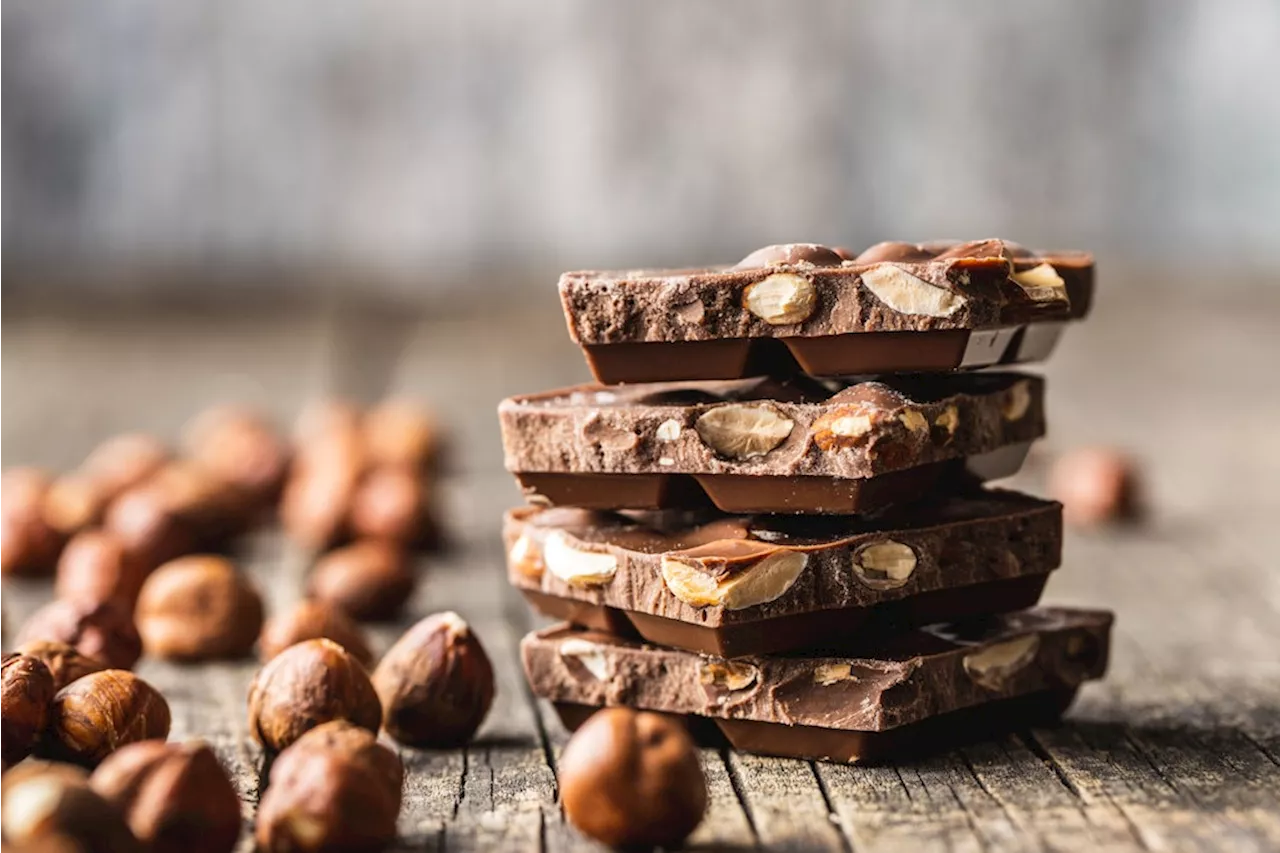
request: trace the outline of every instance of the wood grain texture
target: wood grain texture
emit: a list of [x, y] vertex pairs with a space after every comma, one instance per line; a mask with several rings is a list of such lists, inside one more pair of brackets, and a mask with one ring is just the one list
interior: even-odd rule
[[[1142, 527], [1070, 535], [1064, 567], [1052, 580], [1046, 601], [1113, 608], [1118, 615], [1108, 680], [1086, 688], [1066, 723], [891, 766], [849, 767], [702, 750], [711, 808], [690, 844], [695, 849], [899, 851], [1062, 850], [1280, 850], [1280, 524], [1280, 447], [1270, 434], [1280, 418], [1273, 395], [1243, 392], [1267, 387], [1266, 364], [1280, 363], [1280, 343], [1250, 305], [1212, 304], [1179, 292], [1159, 323], [1148, 323], [1140, 294], [1106, 298], [1089, 324], [1072, 331], [1049, 373], [1050, 437], [1015, 484], [1039, 491], [1053, 451], [1091, 440], [1131, 447], [1143, 463], [1155, 515]], [[350, 310], [253, 317], [37, 315], [3, 318], [3, 462], [71, 467], [103, 436], [130, 427], [170, 437], [198, 408], [220, 400], [246, 400], [287, 423], [305, 400], [332, 390], [370, 399], [385, 390], [435, 400], [455, 440], [442, 498], [457, 547], [420, 563], [422, 581], [400, 622], [371, 628], [374, 650], [384, 650], [411, 621], [431, 612], [454, 608], [470, 621], [494, 660], [499, 696], [475, 743], [460, 751], [401, 750], [408, 769], [399, 850], [599, 850], [566, 824], [558, 806], [554, 763], [568, 736], [547, 704], [533, 700], [521, 676], [516, 645], [538, 622], [504, 581], [499, 514], [519, 496], [501, 468], [494, 407], [501, 396], [579, 382], [585, 373], [552, 306], [504, 312], [495, 331], [478, 315], [409, 322], [397, 317], [379, 341], [376, 312], [343, 319]], [[246, 734], [244, 699], [255, 661], [193, 667], [143, 660], [139, 671], [166, 694], [174, 711], [173, 738], [204, 737], [233, 772], [249, 827], [260, 788], [261, 752]], [[274, 609], [297, 597], [309, 561], [271, 530], [238, 543], [238, 554]], [[52, 593], [46, 582], [4, 581], [6, 632]], [[483, 340], [464, 371], [457, 353]]]

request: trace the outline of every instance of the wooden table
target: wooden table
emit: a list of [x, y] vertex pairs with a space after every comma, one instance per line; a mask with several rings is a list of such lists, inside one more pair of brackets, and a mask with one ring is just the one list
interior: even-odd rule
[[[710, 811], [691, 843], [700, 849], [973, 850], [1280, 850], [1280, 617], [1280, 398], [1267, 366], [1280, 365], [1277, 292], [1195, 291], [1151, 287], [1104, 294], [1093, 320], [1072, 332], [1049, 369], [1051, 433], [1019, 482], [1035, 490], [1053, 450], [1093, 440], [1130, 447], [1145, 465], [1156, 514], [1144, 527], [1072, 537], [1046, 601], [1108, 607], [1118, 613], [1112, 668], [1106, 682], [1088, 687], [1062, 727], [1034, 730], [899, 766], [863, 768], [708, 751], [702, 754], [711, 793]], [[519, 497], [502, 470], [494, 407], [501, 396], [574, 382], [586, 375], [548, 292], [531, 306], [490, 303], [421, 320], [406, 310], [346, 306], [339, 311], [256, 309], [240, 313], [13, 310], [3, 324], [3, 462], [70, 467], [104, 436], [125, 429], [147, 429], [172, 438], [185, 418], [217, 400], [246, 400], [287, 422], [306, 399], [335, 390], [371, 399], [389, 389], [430, 398], [449, 425], [457, 445], [444, 490], [457, 548], [445, 557], [423, 559], [423, 581], [405, 620], [450, 607], [469, 617], [496, 662], [500, 694], [479, 739], [464, 751], [403, 753], [409, 769], [401, 828], [404, 849], [591, 849], [565, 822], [556, 803], [555, 762], [566, 736], [545, 705], [530, 698], [518, 666], [517, 641], [536, 621], [503, 582], [499, 513]], [[260, 753], [246, 735], [244, 698], [254, 662], [183, 668], [145, 659], [138, 670], [165, 692], [174, 710], [173, 738], [206, 737], [233, 770], [250, 821], [259, 788]], [[242, 543], [243, 559], [277, 608], [299, 595], [306, 559], [266, 530]], [[49, 595], [48, 584], [4, 582], [9, 628]], [[381, 626], [374, 633], [384, 647], [403, 626]]]

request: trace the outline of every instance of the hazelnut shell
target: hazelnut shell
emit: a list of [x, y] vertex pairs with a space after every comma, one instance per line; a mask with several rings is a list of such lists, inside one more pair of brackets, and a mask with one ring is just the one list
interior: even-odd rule
[[333, 604], [357, 620], [389, 620], [401, 610], [411, 595], [416, 584], [416, 579], [410, 567], [408, 554], [398, 545], [387, 541], [365, 540], [332, 551], [319, 559], [307, 580], [307, 592], [310, 597]]
[[49, 724], [39, 749], [42, 756], [87, 766], [96, 766], [115, 750], [128, 744], [151, 739], [163, 740], [169, 735], [170, 711], [166, 700], [155, 688], [129, 671], [110, 669], [90, 674], [71, 683], [56, 694], [52, 703]]
[[130, 669], [141, 655], [142, 645], [131, 615], [122, 603], [112, 600], [92, 605], [66, 600], [56, 600], [34, 612], [20, 630], [16, 639], [19, 646], [34, 641], [52, 641], [65, 643], [74, 647], [82, 654], [100, 661], [112, 669]]
[[135, 620], [147, 653], [159, 657], [190, 661], [242, 657], [250, 653], [262, 627], [264, 610], [261, 597], [255, 587], [225, 558], [213, 555], [193, 555], [176, 559], [161, 566], [145, 581], [138, 599]]
[[366, 667], [372, 666], [373, 656], [360, 628], [344, 611], [329, 603], [307, 598], [297, 603], [291, 610], [268, 619], [259, 638], [259, 654], [263, 662], [269, 661], [290, 646], [305, 640], [323, 638], [331, 640], [344, 648]]
[[55, 584], [55, 593], [59, 598], [77, 601], [89, 607], [110, 599], [117, 599], [128, 608], [132, 608], [147, 573], [147, 568], [129, 557], [122, 542], [113, 534], [104, 530], [95, 529], [80, 531], [68, 541], [58, 561]]
[[16, 649], [17, 653], [39, 659], [46, 667], [52, 676], [55, 693], [73, 681], [91, 673], [107, 669], [107, 665], [95, 658], [85, 655], [69, 644], [59, 641], [34, 640], [23, 644]]
[[0, 687], [2, 734], [0, 741], [0, 759], [6, 769], [29, 755], [48, 722], [49, 710], [55, 692], [53, 678], [45, 664], [36, 658], [18, 654], [6, 654], [3, 660], [2, 680]]
[[129, 830], [120, 812], [91, 789], [85, 770], [70, 765], [41, 762], [28, 762], [6, 773], [0, 786], [5, 849], [12, 845], [19, 850], [74, 850], [80, 853], [141, 853], [142, 847]]

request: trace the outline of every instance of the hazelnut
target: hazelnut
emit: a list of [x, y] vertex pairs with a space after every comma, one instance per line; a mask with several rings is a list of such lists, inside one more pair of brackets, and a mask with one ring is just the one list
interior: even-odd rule
[[162, 467], [143, 487], [158, 493], [165, 507], [190, 527], [198, 544], [206, 545], [219, 542], [232, 534], [240, 532], [256, 515], [258, 507], [255, 501], [234, 485], [221, 479], [192, 460], [174, 461]]
[[270, 770], [270, 783], [261, 799], [256, 815], [255, 836], [259, 849], [275, 851], [333, 851], [381, 849], [394, 842], [402, 795], [403, 769], [397, 755], [377, 742], [375, 734], [342, 721], [333, 721], [309, 731], [279, 755]]
[[348, 522], [351, 535], [357, 538], [383, 539], [410, 544], [421, 542], [431, 530], [428, 490], [420, 475], [406, 468], [382, 467], [369, 472], [362, 480], [352, 496]]
[[230, 853], [235, 847], [241, 828], [240, 801], [230, 779], [210, 748], [202, 743], [172, 744], [152, 740], [131, 744], [118, 750], [105, 759], [92, 774], [90, 781], [92, 789], [121, 812], [134, 836], [153, 853]]
[[30, 762], [5, 773], [0, 791], [3, 836], [6, 849], [11, 845], [20, 850], [74, 850], [83, 853], [141, 853], [142, 847], [129, 830], [121, 813], [90, 788], [86, 771], [71, 765]]
[[125, 491], [111, 503], [104, 518], [103, 527], [115, 536], [122, 545], [128, 558], [136, 564], [150, 569], [183, 553], [190, 552], [196, 545], [196, 532], [189, 522], [176, 514], [160, 491], [143, 485]]
[[795, 424], [768, 404], [751, 404], [731, 403], [711, 408], [698, 417], [694, 427], [703, 442], [721, 456], [739, 460], [747, 460], [765, 456], [788, 438]]
[[81, 474], [98, 484], [108, 496], [117, 495], [127, 489], [140, 484], [157, 472], [168, 459], [169, 454], [164, 444], [152, 436], [139, 433], [129, 433], [116, 436], [101, 443], [85, 460], [79, 470]]
[[853, 556], [852, 567], [856, 577], [866, 586], [875, 590], [886, 590], [895, 589], [906, 584], [915, 570], [918, 560], [914, 551], [909, 545], [888, 539], [862, 546]]
[[50, 705], [55, 693], [52, 675], [40, 660], [20, 654], [8, 654], [3, 657], [2, 682], [0, 686], [0, 699], [2, 703], [0, 714], [3, 736], [0, 742], [0, 759], [6, 769], [29, 755], [47, 723]]
[[699, 824], [707, 806], [707, 791], [697, 752], [683, 725], [662, 715], [623, 708], [609, 708], [592, 715], [571, 738], [561, 756], [558, 767], [559, 787], [566, 817], [581, 831], [604, 844], [621, 848], [678, 847]]
[[751, 269], [780, 266], [841, 266], [843, 258], [837, 251], [822, 245], [807, 243], [795, 243], [791, 244], [776, 244], [755, 250], [734, 266], [735, 269]]
[[282, 483], [288, 460], [287, 448], [273, 429], [257, 413], [234, 407], [218, 407], [207, 411], [196, 417], [183, 430], [183, 444], [188, 456], [197, 466], [239, 490], [253, 502], [267, 501], [277, 493]]
[[603, 586], [611, 582], [618, 568], [618, 559], [606, 551], [586, 550], [572, 546], [567, 534], [559, 530], [552, 530], [545, 539], [540, 563], [553, 575], [570, 586], [587, 588]]
[[78, 532], [67, 543], [58, 561], [54, 592], [60, 598], [76, 601], [88, 606], [111, 599], [117, 599], [128, 608], [132, 608], [146, 575], [148, 568], [129, 558], [122, 543], [116, 535], [108, 531], [91, 529]]
[[19, 654], [38, 659], [44, 664], [51, 674], [55, 693], [73, 681], [84, 676], [108, 668], [101, 660], [85, 655], [69, 644], [59, 641], [34, 640], [23, 644], [16, 649]]
[[58, 478], [51, 484], [43, 503], [43, 516], [46, 523], [61, 535], [68, 536], [100, 522], [110, 496], [98, 482], [81, 473], [73, 473]]
[[374, 732], [378, 730], [382, 717], [381, 705], [367, 673], [358, 660], [338, 644], [326, 639], [314, 639], [299, 643], [283, 651], [263, 666], [255, 676], [249, 691], [249, 727], [256, 740], [269, 751], [279, 751], [293, 743], [308, 730], [331, 720], [345, 720]]
[[683, 602], [696, 607], [721, 606], [729, 610], [740, 610], [773, 601], [786, 593], [797, 580], [807, 565], [808, 557], [804, 552], [784, 550], [769, 555], [755, 563], [728, 574], [715, 574], [699, 560], [672, 555], [663, 556], [661, 563], [662, 578], [669, 591]]
[[748, 311], [771, 325], [789, 325], [801, 323], [811, 315], [816, 307], [817, 299], [815, 288], [807, 278], [793, 273], [776, 273], [750, 285], [743, 291], [743, 305]]
[[71, 683], [56, 694], [52, 703], [48, 728], [38, 750], [46, 757], [91, 766], [98, 764], [116, 749], [134, 742], [152, 739], [164, 740], [169, 735], [170, 711], [166, 700], [155, 688], [132, 673], [124, 670], [109, 669], [90, 674]]
[[373, 656], [359, 626], [342, 610], [327, 602], [309, 599], [298, 602], [291, 610], [268, 619], [259, 638], [259, 651], [262, 662], [269, 661], [287, 648], [305, 640], [323, 638], [336, 642], [367, 667], [373, 665]]
[[398, 613], [411, 595], [416, 584], [407, 553], [394, 543], [366, 539], [333, 551], [318, 559], [307, 581], [308, 596], [337, 606], [353, 618], [360, 620], [378, 620], [391, 618]]
[[16, 640], [19, 645], [35, 641], [52, 641], [66, 643], [85, 656], [96, 659], [111, 668], [130, 669], [141, 655], [142, 644], [128, 609], [118, 601], [110, 600], [91, 605], [65, 600], [55, 600], [35, 612], [22, 627]]
[[1027, 297], [1035, 302], [1070, 302], [1065, 282], [1054, 267], [1046, 262], [1025, 270], [1012, 272], [1009, 278], [1021, 288]]
[[49, 488], [49, 480], [43, 472], [33, 468], [15, 468], [5, 472], [0, 480], [0, 569], [5, 575], [42, 574], [52, 569], [62, 542], [61, 536], [46, 523], [43, 513], [43, 503]]
[[348, 428], [331, 429], [312, 439], [309, 445], [298, 448], [293, 471], [282, 492], [280, 511], [282, 525], [290, 538], [304, 547], [317, 550], [327, 547], [343, 536], [349, 508], [364, 467], [362, 447], [353, 425]]
[[1074, 526], [1087, 527], [1116, 521], [1133, 520], [1141, 514], [1140, 487], [1136, 467], [1132, 460], [1119, 451], [1103, 447], [1077, 449], [1062, 456], [1053, 466], [1049, 480], [1050, 495], [1062, 503], [1064, 520]]
[[988, 690], [1001, 691], [1016, 674], [1029, 666], [1037, 657], [1040, 646], [1039, 635], [1031, 634], [992, 644], [971, 653], [963, 658], [963, 668], [973, 681]]
[[404, 745], [443, 748], [463, 745], [472, 737], [487, 715], [494, 697], [494, 672], [484, 648], [464, 620], [452, 611], [428, 616], [411, 627], [385, 654], [373, 674], [373, 682], [383, 706], [383, 724], [388, 734]]
[[434, 418], [421, 407], [407, 400], [392, 399], [384, 401], [366, 412], [361, 423], [362, 436], [368, 463], [373, 466], [385, 466], [398, 467], [420, 472], [430, 469], [437, 460], [441, 434]]
[[875, 295], [880, 302], [897, 313], [935, 317], [949, 317], [964, 306], [968, 302], [962, 294], [924, 280], [891, 263], [883, 263], [861, 273], [862, 284]]
[[250, 653], [263, 624], [263, 603], [257, 590], [226, 558], [213, 555], [193, 555], [176, 559], [159, 567], [146, 581], [138, 598], [135, 619], [146, 652], [156, 656], [190, 661], [242, 657]]

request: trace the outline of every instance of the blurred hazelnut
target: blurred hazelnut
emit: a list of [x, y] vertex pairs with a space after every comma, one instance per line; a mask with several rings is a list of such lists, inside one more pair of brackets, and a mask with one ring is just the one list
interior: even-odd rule
[[104, 530], [89, 529], [79, 532], [68, 541], [58, 561], [54, 592], [58, 597], [91, 606], [110, 599], [117, 599], [131, 609], [149, 569], [128, 558], [122, 543], [116, 535]]
[[104, 529], [115, 535], [132, 562], [149, 569], [181, 554], [190, 552], [196, 546], [196, 534], [190, 523], [172, 510], [162, 493], [145, 485], [127, 490], [111, 503], [104, 518]]
[[40, 660], [51, 673], [55, 693], [73, 681], [86, 675], [108, 668], [104, 663], [95, 658], [84, 655], [74, 647], [64, 642], [58, 641], [34, 640], [21, 645], [16, 649], [17, 653]]
[[43, 518], [48, 525], [63, 536], [69, 536], [81, 530], [100, 523], [110, 496], [98, 482], [80, 473], [72, 473], [58, 478], [53, 482], [45, 496], [43, 504]]
[[142, 848], [127, 827], [122, 815], [89, 787], [88, 776], [83, 769], [64, 764], [30, 762], [5, 773], [0, 791], [3, 836], [6, 849], [11, 845], [20, 850], [74, 850], [86, 853], [141, 853]]
[[394, 841], [402, 794], [403, 772], [398, 756], [380, 744], [372, 733], [340, 720], [313, 728], [278, 756], [271, 769], [270, 781], [257, 810], [255, 834], [259, 849], [274, 851], [334, 851], [382, 849]]
[[2, 734], [0, 741], [0, 759], [6, 769], [29, 755], [48, 721], [49, 707], [55, 693], [52, 676], [43, 663], [35, 658], [19, 654], [6, 654], [3, 659], [0, 687]]
[[309, 445], [298, 449], [292, 471], [281, 498], [281, 521], [287, 535], [301, 546], [315, 550], [326, 548], [345, 535], [349, 508], [363, 469], [363, 454], [355, 431], [340, 430], [319, 436]]
[[5, 575], [42, 574], [51, 571], [62, 543], [62, 537], [48, 525], [44, 518], [43, 505], [50, 485], [48, 477], [40, 470], [32, 468], [15, 468], [4, 472], [0, 480], [0, 569]]
[[146, 579], [138, 599], [134, 618], [147, 653], [159, 657], [192, 661], [242, 657], [250, 653], [263, 624], [263, 603], [257, 590], [228, 559], [213, 555], [192, 555], [173, 560], [161, 566]]
[[140, 433], [128, 433], [115, 436], [101, 443], [85, 460], [79, 468], [80, 474], [97, 483], [108, 496], [114, 496], [129, 488], [142, 483], [158, 471], [168, 459], [169, 455], [163, 443], [153, 436]]
[[440, 440], [440, 433], [435, 420], [424, 408], [410, 401], [402, 399], [389, 399], [366, 411], [361, 425], [368, 465], [405, 468], [418, 473], [429, 470], [437, 460]]
[[102, 797], [123, 813], [131, 831], [153, 853], [231, 853], [242, 829], [239, 798], [225, 770], [209, 747], [201, 743], [173, 744], [152, 740], [135, 743], [121, 748], [105, 759], [92, 774], [90, 786]]
[[289, 746], [310, 729], [330, 720], [346, 720], [373, 732], [377, 731], [381, 722], [381, 706], [366, 671], [359, 661], [338, 644], [326, 639], [313, 639], [296, 644], [273, 658], [256, 674], [249, 691], [249, 727], [254, 736], [267, 750], [278, 751]]
[[52, 703], [48, 728], [39, 748], [41, 756], [89, 766], [98, 764], [116, 749], [138, 741], [166, 738], [170, 727], [170, 711], [166, 700], [154, 687], [126, 670], [109, 669], [90, 674], [71, 683], [56, 694]]
[[112, 668], [125, 669], [131, 668], [141, 655], [142, 645], [131, 615], [125, 606], [114, 600], [89, 605], [66, 600], [55, 600], [35, 612], [20, 629], [16, 642], [21, 645], [34, 641], [53, 641], [65, 643], [76, 648], [80, 653], [98, 660]]
[[349, 518], [350, 533], [357, 538], [383, 539], [409, 544], [419, 543], [426, 538], [432, 526], [426, 485], [419, 475], [408, 469], [384, 467], [367, 473], [352, 496]]
[[1103, 447], [1077, 449], [1063, 455], [1054, 465], [1050, 474], [1049, 490], [1052, 497], [1062, 503], [1064, 520], [1071, 525], [1085, 527], [1134, 518], [1140, 514], [1140, 490], [1136, 467], [1129, 457], [1117, 450]]
[[305, 640], [324, 638], [331, 640], [344, 648], [365, 666], [372, 666], [373, 656], [359, 627], [344, 611], [329, 603], [317, 600], [302, 600], [287, 612], [274, 616], [266, 622], [259, 639], [259, 652], [263, 662], [269, 661], [287, 648]]
[[613, 847], [678, 847], [700, 823], [707, 804], [706, 784], [694, 745], [681, 724], [661, 715], [624, 708], [609, 708], [592, 715], [568, 741], [558, 764], [560, 794], [567, 818], [587, 835]]
[[288, 451], [274, 430], [257, 413], [234, 407], [218, 407], [202, 413], [184, 428], [183, 445], [189, 458], [202, 468], [245, 493], [252, 501], [261, 502], [273, 498], [281, 486], [288, 460]]
[[338, 399], [323, 399], [309, 402], [301, 411], [295, 423], [292, 433], [292, 438], [301, 453], [315, 441], [339, 433], [358, 434], [361, 416], [359, 410], [349, 401]]
[[444, 612], [427, 617], [410, 628], [386, 653], [373, 673], [373, 683], [383, 707], [383, 724], [388, 734], [405, 745], [442, 748], [463, 745], [472, 737], [487, 715], [494, 697], [494, 674], [487, 654], [465, 621], [454, 612]]
[[384, 541], [365, 540], [329, 552], [318, 560], [307, 580], [307, 596], [335, 605], [356, 620], [377, 620], [391, 618], [399, 612], [412, 594], [416, 581], [410, 567], [408, 554], [398, 545]]
[[144, 484], [145, 488], [159, 493], [166, 507], [190, 526], [201, 546], [219, 543], [229, 536], [240, 531], [253, 520], [257, 509], [255, 502], [233, 485], [219, 478], [192, 460], [182, 460], [168, 463]]

